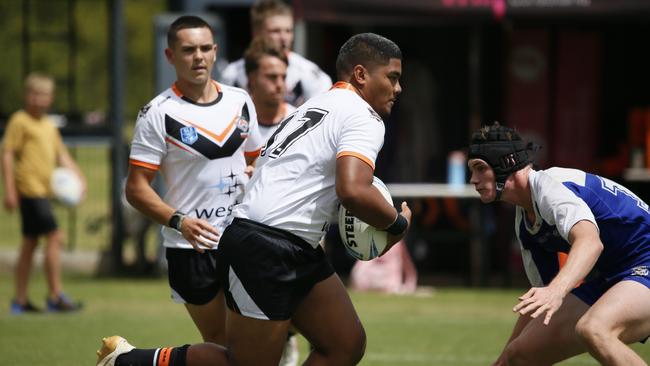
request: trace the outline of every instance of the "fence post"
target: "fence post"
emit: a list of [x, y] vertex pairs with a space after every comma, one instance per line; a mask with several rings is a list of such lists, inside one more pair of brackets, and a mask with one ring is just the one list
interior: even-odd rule
[[113, 0], [108, 2], [110, 14], [109, 48], [110, 52], [110, 110], [112, 143], [111, 154], [112, 159], [111, 190], [112, 224], [111, 247], [111, 271], [116, 274], [123, 266], [122, 250], [124, 237], [123, 219], [121, 203], [122, 185], [122, 180], [125, 175], [125, 161], [126, 157], [123, 138], [123, 103], [125, 67], [124, 48], [126, 43], [124, 39], [124, 25], [122, 0]]

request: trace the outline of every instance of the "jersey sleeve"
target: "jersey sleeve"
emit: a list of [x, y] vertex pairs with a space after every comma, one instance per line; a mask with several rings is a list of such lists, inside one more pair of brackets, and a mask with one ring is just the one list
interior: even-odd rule
[[377, 156], [383, 144], [385, 128], [383, 122], [369, 112], [356, 114], [347, 119], [339, 120], [340, 124], [337, 145], [337, 158], [344, 156], [353, 156], [359, 158], [367, 164], [374, 170]]
[[22, 141], [24, 136], [24, 130], [22, 126], [15, 115], [10, 118], [5, 131], [2, 142], [2, 147], [4, 151], [15, 151], [18, 147], [22, 145]]
[[130, 158], [130, 164], [154, 170], [158, 170], [162, 160], [167, 151], [164, 124], [162, 113], [150, 109], [148, 112], [140, 113], [137, 120], [131, 147]]
[[568, 188], [548, 174], [543, 171], [535, 172], [535, 176], [531, 183], [531, 187], [535, 202], [543, 219], [551, 225], [555, 225], [560, 235], [568, 242], [569, 233], [572, 227], [580, 221], [585, 220], [592, 222], [597, 228], [598, 226], [591, 210], [584, 200], [579, 197]]
[[255, 108], [251, 98], [247, 95], [245, 104], [248, 106], [250, 118], [249, 124], [250, 128], [249, 130], [249, 134], [245, 142], [244, 148], [244, 152], [247, 157], [254, 157], [258, 156], [265, 142], [262, 138], [257, 119], [257, 116]]

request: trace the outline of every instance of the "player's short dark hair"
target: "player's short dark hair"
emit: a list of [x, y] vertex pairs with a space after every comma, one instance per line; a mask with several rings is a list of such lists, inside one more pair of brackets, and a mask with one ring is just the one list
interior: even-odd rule
[[183, 29], [200, 28], [208, 28], [214, 39], [214, 31], [210, 25], [206, 21], [199, 17], [190, 15], [186, 15], [178, 18], [170, 25], [167, 34], [167, 43], [169, 48], [172, 48], [178, 38], [177, 35], [178, 31]]
[[288, 4], [281, 0], [257, 0], [250, 9], [251, 26], [254, 33], [261, 28], [265, 20], [269, 17], [277, 15], [285, 15], [293, 17], [293, 10]]
[[342, 79], [347, 75], [351, 74], [353, 69], [357, 65], [362, 65], [369, 68], [378, 65], [387, 65], [392, 58], [398, 59], [402, 60], [402, 54], [400, 48], [392, 41], [382, 36], [372, 33], [362, 33], [353, 36], [347, 41], [343, 45], [339, 51], [336, 63], [337, 76]]
[[265, 56], [277, 57], [288, 66], [288, 59], [286, 54], [274, 43], [263, 37], [255, 37], [245, 52], [244, 55], [245, 72], [248, 74], [258, 69], [260, 59]]

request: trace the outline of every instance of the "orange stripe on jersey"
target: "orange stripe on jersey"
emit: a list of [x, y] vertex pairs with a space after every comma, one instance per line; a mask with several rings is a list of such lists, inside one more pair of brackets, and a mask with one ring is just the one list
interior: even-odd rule
[[[173, 83], [171, 87], [172, 91], [179, 97], [182, 97], [183, 95], [176, 85], [176, 83]], [[217, 92], [221, 92], [221, 88], [219, 84], [214, 80], [211, 80], [212, 84], [214, 85]]]
[[231, 121], [221, 134], [215, 134], [208, 130], [198, 125], [187, 120], [183, 120], [187, 123], [203, 132], [205, 134], [211, 137], [217, 141], [221, 143], [229, 133], [234, 127], [235, 126], [235, 122], [239, 119], [239, 115], [236, 115]]
[[163, 348], [160, 350], [158, 359], [156, 365], [159, 366], [167, 366], [169, 365], [171, 352], [173, 348]]
[[183, 95], [180, 91], [176, 85], [176, 83], [174, 83], [171, 87], [172, 91], [179, 97], [182, 97]]
[[255, 157], [259, 156], [259, 155], [261, 151], [261, 147], [260, 149], [253, 151], [248, 152], [244, 152], [244, 155], [247, 157]]
[[361, 154], [356, 152], [347, 151], [343, 151], [343, 152], [338, 153], [336, 157], [337, 159], [343, 156], [352, 156], [357, 158], [361, 160], [370, 166], [373, 170], [374, 172], [375, 167], [373, 162], [368, 158]]
[[221, 88], [218, 82], [214, 80], [211, 80], [216, 89], [217, 92], [221, 92]]
[[165, 140], [170, 143], [178, 147], [183, 150], [188, 152], [194, 155], [194, 153], [182, 145], [173, 140], [169, 138], [166, 138]]
[[342, 89], [354, 91], [356, 93], [360, 95], [360, 94], [357, 88], [353, 85], [347, 82], [341, 81], [337, 81], [330, 89], [330, 90], [335, 89]]
[[156, 171], [159, 170], [159, 166], [154, 164], [144, 162], [132, 159], [129, 160], [129, 161], [131, 165], [142, 167], [152, 170]]

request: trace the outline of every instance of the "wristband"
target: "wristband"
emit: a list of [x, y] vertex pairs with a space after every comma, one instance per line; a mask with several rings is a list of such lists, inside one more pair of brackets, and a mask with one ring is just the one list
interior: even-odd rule
[[175, 211], [170, 218], [168, 224], [168, 226], [178, 231], [182, 231], [181, 230], [182, 223], [185, 217], [184, 213], [179, 211]]
[[403, 233], [407, 228], [408, 226], [408, 222], [404, 216], [398, 213], [396, 220], [388, 227], [384, 230], [388, 232], [389, 234], [394, 235], [399, 235]]

